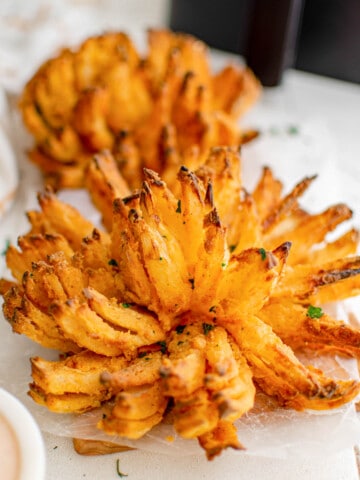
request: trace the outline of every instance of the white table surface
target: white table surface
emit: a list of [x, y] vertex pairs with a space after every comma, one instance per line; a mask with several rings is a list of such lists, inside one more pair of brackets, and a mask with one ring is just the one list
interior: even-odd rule
[[[72, 440], [43, 432], [47, 455], [47, 480], [64, 480], [83, 479], [90, 480], [115, 479], [119, 477], [116, 471], [116, 460], [120, 459], [120, 470], [131, 479], [139, 479], [158, 480], [171, 478], [184, 480], [197, 479], [245, 479], [264, 480], [276, 478], [280, 480], [354, 480], [359, 478], [353, 448], [349, 447], [330, 456], [319, 457], [306, 460], [294, 457], [283, 460], [272, 458], [259, 457], [240, 453], [226, 452], [211, 462], [207, 462], [204, 455], [176, 457], [139, 451], [133, 451], [99, 457], [81, 457], [73, 451]], [[342, 188], [337, 190], [332, 184], [333, 193], [342, 197], [334, 200], [348, 202], [355, 210], [355, 224], [359, 219], [360, 204], [357, 184], [360, 172], [360, 86], [291, 70], [284, 75], [283, 84], [279, 87], [265, 90], [260, 102], [244, 119], [244, 124], [252, 126], [262, 125], [269, 128], [278, 122], [282, 126], [288, 121], [296, 121], [298, 125], [313, 124], [325, 128], [332, 147], [327, 150], [329, 156], [329, 163], [341, 166], [338, 181]], [[16, 203], [14, 208], [0, 223], [0, 235], [15, 235], [19, 216], [28, 205], [31, 192], [25, 195], [21, 189], [22, 199]], [[134, 13], [134, 7], [131, 8], [131, 29], [138, 27]], [[138, 7], [146, 10], [151, 2], [137, 1]], [[222, 61], [227, 56], [215, 53], [215, 61]], [[251, 155], [251, 146], [248, 150], [244, 149], [244, 161]], [[121, 2], [125, 10], [129, 2]], [[324, 442], [331, 442], [331, 438], [324, 438]], [[23, 186], [27, 183], [23, 177]]]

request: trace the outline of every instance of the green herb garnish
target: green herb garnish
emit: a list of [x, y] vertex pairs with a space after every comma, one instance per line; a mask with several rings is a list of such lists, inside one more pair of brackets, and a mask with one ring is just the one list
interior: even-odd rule
[[120, 478], [123, 478], [128, 476], [128, 474], [125, 474], [120, 471], [120, 461], [118, 458], [116, 461], [116, 469], [117, 473]]
[[125, 308], [130, 308], [131, 306], [131, 304], [129, 303], [124, 302], [126, 303], [122, 303], [122, 307]]
[[230, 253], [233, 253], [237, 246], [238, 245], [234, 244], [229, 246]]
[[324, 314], [321, 307], [317, 307], [310, 305], [307, 310], [307, 316], [313, 319], [316, 318], [321, 318]]
[[261, 256], [261, 259], [264, 260], [266, 259], [266, 250], [264, 248], [260, 248], [258, 251]]
[[176, 333], [178, 334], [182, 334], [184, 331], [186, 327], [186, 325], [178, 325], [175, 329]]
[[299, 132], [299, 128], [296, 126], [292, 125], [288, 127], [287, 132], [290, 135], [297, 135]]
[[215, 328], [214, 325], [206, 323], [202, 323], [202, 327], [203, 329], [204, 335], [207, 335], [209, 332]]
[[160, 350], [163, 355], [166, 351], [167, 346], [165, 341], [161, 341], [157, 342], [157, 346], [158, 344], [161, 348]]
[[180, 213], [182, 212], [181, 205], [181, 200], [179, 199], [177, 203], [177, 206], [176, 213]]
[[118, 266], [118, 264], [116, 260], [115, 259], [111, 259], [108, 261], [108, 265], [113, 266]]
[[216, 308], [218, 308], [214, 305], [210, 307], [209, 312], [217, 313], [216, 312]]
[[191, 285], [191, 289], [195, 289], [195, 279], [193, 278], [191, 278], [187, 281], [189, 281]]
[[5, 247], [4, 249], [1, 253], [2, 256], [5, 256], [10, 246], [10, 242], [11, 243], [9, 239], [7, 239], [5, 243]]

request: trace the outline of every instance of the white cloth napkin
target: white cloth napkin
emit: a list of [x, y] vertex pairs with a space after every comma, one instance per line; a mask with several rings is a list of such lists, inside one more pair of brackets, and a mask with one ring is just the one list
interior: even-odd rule
[[15, 196], [18, 183], [18, 171], [14, 153], [8, 137], [9, 129], [8, 117], [9, 111], [4, 91], [0, 87], [0, 219], [10, 206]]
[[150, 27], [156, 27], [165, 22], [167, 0], [159, 0], [152, 2], [152, 8], [148, 8], [144, 12], [143, 2], [134, 0], [1, 0], [0, 5], [0, 82], [9, 92], [19, 92], [26, 81], [31, 77], [35, 70], [43, 61], [52, 56], [64, 46], [70, 47], [77, 45], [89, 35], [101, 34], [105, 31], [116, 30], [121, 30], [130, 34], [132, 39], [140, 42], [143, 46], [143, 36], [138, 33]]

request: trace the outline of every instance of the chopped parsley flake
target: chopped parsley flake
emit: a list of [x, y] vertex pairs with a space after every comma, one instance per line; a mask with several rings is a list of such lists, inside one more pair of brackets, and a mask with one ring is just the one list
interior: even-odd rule
[[226, 264], [227, 265], [224, 261], [221, 265], [223, 269], [226, 268]]
[[230, 253], [233, 253], [237, 246], [238, 245], [234, 244], [229, 246]]
[[131, 304], [129, 303], [122, 303], [122, 307], [125, 308], [130, 308]]
[[321, 318], [323, 315], [324, 314], [321, 307], [317, 307], [310, 305], [307, 310], [307, 316], [313, 319], [316, 318]]
[[186, 327], [186, 325], [178, 325], [175, 329], [176, 333], [178, 334], [182, 334], [184, 331]]
[[211, 312], [215, 313], [216, 312], [216, 308], [218, 308], [214, 305], [210, 307], [209, 312]]
[[190, 278], [189, 281], [191, 285], [191, 289], [195, 289], [195, 280], [194, 278]]
[[5, 247], [1, 253], [2, 256], [5, 256], [10, 245], [10, 241], [8, 238], [5, 243]]
[[114, 259], [110, 259], [108, 262], [109, 265], [112, 266], [118, 266], [118, 264], [116, 260]]
[[179, 199], [177, 203], [177, 206], [176, 213], [180, 213], [182, 212], [181, 205], [181, 200]]
[[210, 331], [214, 329], [214, 325], [206, 323], [202, 323], [202, 324], [204, 335], [207, 335]]
[[160, 352], [164, 354], [166, 351], [167, 346], [165, 341], [160, 341], [156, 343], [158, 344], [156, 345], [158, 345], [162, 348], [160, 350], [162, 351]]
[[287, 132], [290, 135], [297, 135], [299, 132], [299, 128], [296, 126], [292, 125], [288, 127]]
[[266, 250], [264, 248], [260, 248], [258, 251], [261, 256], [261, 259], [264, 260], [266, 259]]
[[121, 460], [117, 459], [116, 464], [116, 470], [119, 477], [122, 478], [127, 477], [128, 475], [121, 472], [120, 469], [120, 461]]

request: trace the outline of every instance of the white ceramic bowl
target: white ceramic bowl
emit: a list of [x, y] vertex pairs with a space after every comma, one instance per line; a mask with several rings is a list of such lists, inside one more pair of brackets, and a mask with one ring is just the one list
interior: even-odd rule
[[19, 480], [45, 480], [45, 475], [46, 455], [43, 440], [39, 429], [35, 421], [29, 412], [19, 400], [4, 389], [0, 388], [0, 415], [10, 427], [14, 434], [18, 447], [18, 454], [20, 461], [20, 470], [19, 475], [14, 479]]

